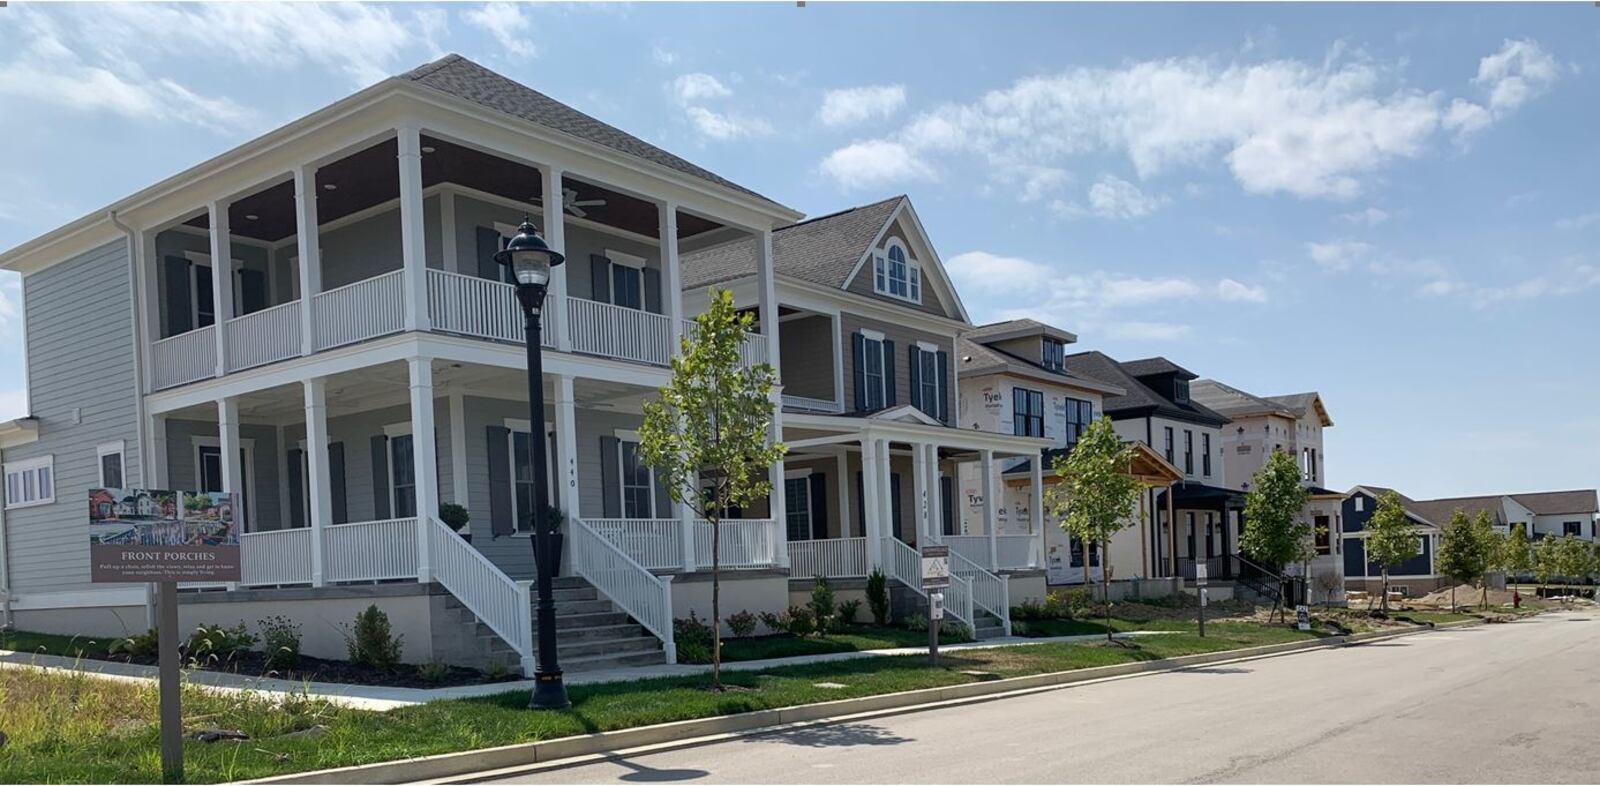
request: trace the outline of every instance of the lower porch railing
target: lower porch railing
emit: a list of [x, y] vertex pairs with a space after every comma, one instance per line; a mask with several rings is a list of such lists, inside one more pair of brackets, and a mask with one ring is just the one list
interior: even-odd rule
[[[584, 519], [588, 526], [598, 535], [621, 550], [631, 559], [650, 570], [667, 570], [684, 569], [683, 524], [678, 519]], [[770, 567], [778, 563], [776, 525], [772, 519], [728, 519], [721, 522], [720, 555], [719, 566], [725, 569], [750, 569]], [[705, 520], [696, 520], [694, 526], [693, 563], [688, 570], [710, 569], [711, 564], [711, 523]]]
[[377, 581], [416, 578], [418, 572], [417, 543], [417, 520], [412, 517], [327, 526], [324, 530], [324, 579], [329, 582]]
[[[718, 567], [736, 569], [766, 568], [777, 564], [776, 535], [776, 523], [770, 519], [727, 519], [720, 522], [719, 553]], [[700, 569], [710, 569], [711, 563], [713, 530], [710, 521], [696, 520], [694, 530], [696, 563]]]
[[826, 539], [802, 541], [789, 541], [787, 545], [790, 561], [790, 576], [796, 578], [806, 578], [820, 576], [831, 578], [864, 577], [868, 574], [866, 537]]
[[991, 561], [989, 538], [985, 535], [947, 535], [940, 540], [950, 547], [951, 552], [959, 554], [969, 560], [987, 568], [992, 565], [997, 569], [1015, 569], [1037, 567], [1039, 563], [1037, 558], [1039, 537], [1035, 535], [997, 535], [994, 542], [996, 559]]
[[663, 642], [667, 663], [676, 663], [676, 654], [673, 633], [673, 608], [671, 594], [671, 576], [658, 577], [581, 519], [569, 519], [570, 557], [575, 572], [596, 587], [600, 592]]
[[682, 523], [674, 519], [585, 519], [585, 523], [599, 536], [623, 551], [628, 557], [647, 569], [658, 570], [681, 568], [683, 563], [682, 537]]

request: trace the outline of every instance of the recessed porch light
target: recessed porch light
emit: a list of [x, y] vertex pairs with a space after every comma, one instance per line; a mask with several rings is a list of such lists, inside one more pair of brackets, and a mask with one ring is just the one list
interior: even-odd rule
[[332, 191], [337, 190], [338, 186], [332, 183], [328, 183], [323, 185], [324, 190], [328, 191]]
[[421, 152], [425, 154], [430, 154], [435, 152], [436, 148], [432, 146], [421, 146]]
[[255, 214], [248, 214], [244, 217], [248, 220], [253, 221], [259, 220], [259, 216]]

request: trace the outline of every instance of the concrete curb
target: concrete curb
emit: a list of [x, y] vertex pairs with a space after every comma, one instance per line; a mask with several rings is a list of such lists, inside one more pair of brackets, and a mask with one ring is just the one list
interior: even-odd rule
[[[489, 777], [488, 771], [517, 770], [569, 760], [583, 760], [703, 745], [721, 740], [801, 726], [823, 725], [998, 699], [1098, 681], [1366, 643], [1428, 632], [1430, 627], [1396, 631], [1380, 631], [1162, 659], [887, 694], [684, 721], [470, 751], [270, 777], [243, 783], [302, 784], [387, 784], [454, 781], [465, 783]], [[1453, 624], [1450, 628], [1474, 625], [1482, 621]]]

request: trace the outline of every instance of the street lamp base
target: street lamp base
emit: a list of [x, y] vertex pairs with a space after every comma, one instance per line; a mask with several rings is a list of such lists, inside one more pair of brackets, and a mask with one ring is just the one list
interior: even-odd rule
[[540, 670], [535, 673], [535, 683], [530, 702], [530, 709], [567, 709], [571, 707], [571, 703], [567, 695], [561, 670], [546, 671]]

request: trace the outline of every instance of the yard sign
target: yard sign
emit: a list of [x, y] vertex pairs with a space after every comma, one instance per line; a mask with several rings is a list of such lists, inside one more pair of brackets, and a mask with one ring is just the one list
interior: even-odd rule
[[91, 489], [88, 494], [91, 571], [92, 582], [240, 581], [240, 562], [238, 496], [230, 493], [196, 493], [141, 489]]
[[921, 549], [921, 573], [923, 590], [941, 589], [950, 586], [949, 553], [948, 545], [936, 544], [924, 544]]

